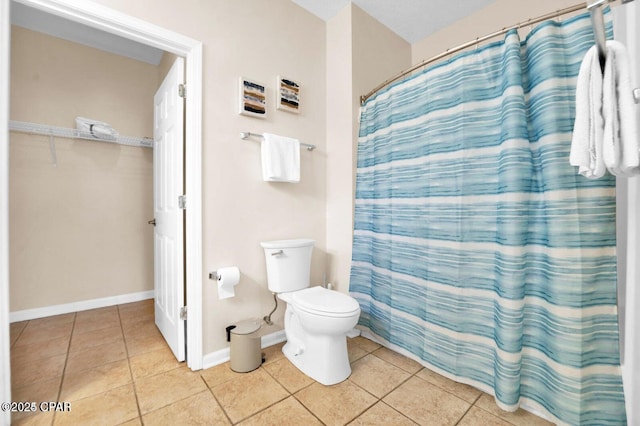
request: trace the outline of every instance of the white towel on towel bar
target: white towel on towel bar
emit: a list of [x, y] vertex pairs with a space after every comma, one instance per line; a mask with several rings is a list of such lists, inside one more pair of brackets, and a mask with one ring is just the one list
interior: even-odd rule
[[300, 143], [297, 139], [266, 133], [265, 132], [261, 146], [261, 151], [263, 178], [264, 181], [282, 182], [300, 182]]
[[604, 120], [603, 157], [606, 166], [610, 173], [617, 176], [632, 176], [640, 173], [640, 143], [638, 136], [636, 108], [633, 97], [628, 53], [626, 48], [622, 43], [615, 41], [607, 41], [607, 56], [604, 73], [603, 84], [603, 116]]
[[598, 178], [604, 175], [606, 169], [603, 158], [603, 136], [604, 128], [602, 110], [603, 77], [600, 65], [596, 45], [587, 51], [582, 63], [578, 75], [576, 91], [576, 113], [570, 155], [570, 164], [578, 167], [578, 172], [588, 178]]

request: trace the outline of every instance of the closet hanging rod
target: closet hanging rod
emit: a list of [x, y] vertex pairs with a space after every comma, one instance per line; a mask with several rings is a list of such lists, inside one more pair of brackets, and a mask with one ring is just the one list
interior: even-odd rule
[[[377, 86], [366, 94], [360, 97], [361, 106], [372, 96], [380, 90], [417, 70], [438, 60], [493, 38], [505, 34], [514, 29], [519, 29], [525, 26], [533, 25], [559, 16], [583, 10], [588, 6], [583, 2], [578, 4], [559, 10], [506, 27], [494, 32], [464, 43], [420, 62], [390, 78]], [[599, 6], [617, 1], [615, 0], [600, 0], [603, 2], [597, 6]], [[623, 4], [634, 0], [623, 0]], [[594, 9], [601, 9], [598, 7]]]
[[[244, 140], [252, 136], [255, 137], [264, 138], [263, 134], [250, 132], [241, 132], [240, 134], [240, 138]], [[311, 151], [315, 149], [316, 145], [304, 143], [300, 142], [300, 145], [305, 147], [308, 151]]]
[[89, 133], [80, 131], [76, 129], [26, 122], [10, 120], [9, 127], [10, 131], [32, 134], [73, 139], [79, 139], [103, 142], [138, 147], [153, 148], [153, 140], [150, 138], [144, 138], [125, 136], [118, 136], [113, 140], [97, 138]]

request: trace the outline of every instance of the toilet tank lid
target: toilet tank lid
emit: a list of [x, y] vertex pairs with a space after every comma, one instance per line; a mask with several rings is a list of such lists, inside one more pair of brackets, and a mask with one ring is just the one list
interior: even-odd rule
[[268, 249], [275, 249], [294, 248], [310, 246], [314, 246], [315, 240], [311, 239], [291, 239], [289, 240], [281, 240], [261, 242], [261, 247]]

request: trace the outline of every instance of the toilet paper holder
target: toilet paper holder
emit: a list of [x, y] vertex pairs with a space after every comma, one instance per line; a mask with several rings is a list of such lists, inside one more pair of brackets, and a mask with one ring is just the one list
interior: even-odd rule
[[[209, 279], [219, 281], [223, 280], [222, 279], [222, 274], [219, 272], [221, 271], [214, 271], [209, 273]], [[232, 268], [222, 268], [223, 270], [230, 269]]]
[[231, 266], [229, 267], [224, 267], [209, 273], [209, 278], [217, 282], [218, 296], [219, 299], [224, 299], [236, 296], [235, 295], [235, 286], [240, 282], [240, 272], [238, 266]]

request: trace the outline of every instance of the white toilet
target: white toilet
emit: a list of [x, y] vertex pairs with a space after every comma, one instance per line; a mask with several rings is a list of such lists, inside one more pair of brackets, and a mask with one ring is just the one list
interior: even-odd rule
[[266, 242], [260, 243], [265, 252], [267, 270], [268, 288], [287, 304], [285, 315], [285, 330], [287, 342], [283, 348], [283, 354], [301, 371], [318, 382], [327, 385], [336, 384], [348, 378], [351, 373], [346, 344], [346, 335], [358, 322], [360, 311], [359, 303], [353, 298], [345, 294], [320, 287], [309, 287], [311, 259], [314, 241], [310, 239], [297, 239]]

